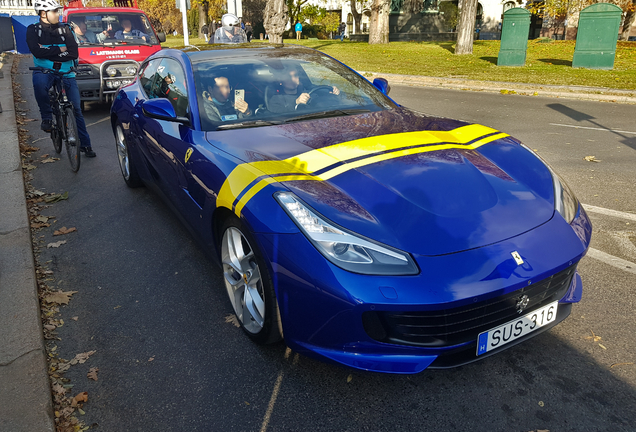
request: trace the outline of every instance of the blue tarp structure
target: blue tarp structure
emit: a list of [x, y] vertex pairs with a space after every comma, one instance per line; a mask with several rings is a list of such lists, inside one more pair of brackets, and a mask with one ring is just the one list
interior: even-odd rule
[[17, 52], [21, 54], [29, 54], [30, 52], [28, 47], [26, 43], [26, 30], [29, 25], [35, 23], [39, 20], [39, 17], [35, 15], [15, 15], [11, 17], [13, 26]]

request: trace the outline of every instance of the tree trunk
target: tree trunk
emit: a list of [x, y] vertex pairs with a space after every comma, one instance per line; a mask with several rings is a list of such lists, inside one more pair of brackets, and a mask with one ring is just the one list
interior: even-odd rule
[[356, 0], [350, 0], [351, 14], [353, 15], [354, 21], [354, 34], [359, 34], [361, 25], [360, 27], [362, 17], [362, 13], [357, 11], [356, 4]]
[[457, 41], [455, 51], [456, 55], [472, 54], [473, 50], [474, 27], [476, 18], [477, 6], [478, 0], [460, 0], [460, 14], [459, 23], [457, 29]]
[[369, 31], [369, 44], [389, 44], [389, 24], [390, 0], [373, 0], [371, 7], [371, 13]]
[[[629, 37], [630, 33], [636, 17], [636, 12], [634, 11], [627, 11], [625, 16], [623, 28], [620, 39], [622, 41], [627, 41]], [[634, 4], [636, 4], [636, 0], [634, 0]]]
[[202, 32], [201, 29], [207, 22], [207, 15], [203, 4], [199, 4], [198, 9], [198, 18], [199, 18], [197, 34], [198, 32], [198, 38], [199, 38], [203, 39], [204, 37]]
[[264, 26], [266, 31], [269, 36], [269, 41], [273, 43], [283, 44], [283, 35], [288, 19], [287, 6], [285, 0], [267, 0], [264, 16]]

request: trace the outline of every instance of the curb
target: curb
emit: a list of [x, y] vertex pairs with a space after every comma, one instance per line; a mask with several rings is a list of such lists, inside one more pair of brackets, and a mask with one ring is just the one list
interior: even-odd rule
[[13, 56], [6, 54], [0, 63], [0, 105], [3, 109], [0, 113], [0, 193], [2, 197], [0, 208], [0, 328], [3, 332], [0, 347], [0, 431], [15, 432], [54, 432], [55, 428], [50, 387], [41, 321], [29, 220], [26, 203], [14, 103], [11, 71]]
[[356, 71], [370, 80], [379, 77], [384, 77], [391, 83], [411, 86], [430, 87], [460, 90], [477, 91], [534, 96], [562, 98], [578, 100], [598, 101], [631, 104], [636, 104], [636, 90], [623, 90], [597, 87], [575, 86], [566, 86], [531, 84], [511, 82], [469, 80], [468, 79], [405, 75], [360, 71]]

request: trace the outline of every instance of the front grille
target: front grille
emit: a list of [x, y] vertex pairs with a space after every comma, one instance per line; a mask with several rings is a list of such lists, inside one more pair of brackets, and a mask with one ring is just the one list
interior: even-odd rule
[[364, 327], [368, 335], [378, 341], [396, 344], [427, 347], [443, 347], [456, 345], [476, 340], [478, 334], [514, 319], [520, 315], [517, 311], [517, 300], [525, 294], [530, 298], [525, 311], [541, 307], [562, 298], [566, 294], [576, 269], [576, 263], [564, 270], [536, 283], [510, 293], [484, 301], [450, 309], [430, 311], [397, 312], [373, 311], [364, 312], [362, 318]]

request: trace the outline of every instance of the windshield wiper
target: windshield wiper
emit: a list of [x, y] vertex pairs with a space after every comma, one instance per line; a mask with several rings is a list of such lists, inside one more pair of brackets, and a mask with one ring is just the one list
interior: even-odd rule
[[216, 130], [223, 130], [232, 129], [247, 128], [265, 126], [281, 124], [283, 121], [273, 121], [257, 120], [249, 121], [238, 123], [222, 125], [218, 126]]
[[312, 113], [302, 115], [285, 120], [285, 123], [291, 122], [311, 119], [315, 119], [339, 116], [348, 115], [353, 115], [370, 112], [370, 110], [366, 109], [348, 109], [346, 110], [331, 110]]

